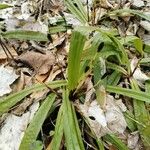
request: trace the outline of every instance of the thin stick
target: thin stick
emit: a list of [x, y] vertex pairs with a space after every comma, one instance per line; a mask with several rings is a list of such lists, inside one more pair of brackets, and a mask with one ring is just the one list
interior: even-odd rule
[[89, 1], [87, 0], [87, 9], [88, 21], [88, 23], [90, 19], [89, 18]]
[[[9, 54], [12, 59], [14, 60], [14, 58], [13, 56], [5, 44], [0, 40], [0, 44], [1, 44], [1, 46], [3, 49], [6, 55], [9, 58], [8, 54]], [[7, 53], [9, 53], [7, 54]]]

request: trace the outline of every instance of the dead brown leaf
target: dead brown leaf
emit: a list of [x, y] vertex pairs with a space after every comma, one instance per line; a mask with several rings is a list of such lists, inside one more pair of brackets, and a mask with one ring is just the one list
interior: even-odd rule
[[54, 54], [50, 52], [46, 52], [46, 54], [42, 54], [37, 52], [31, 51], [27, 51], [27, 52], [21, 55], [16, 59], [20, 62], [21, 62], [26, 65], [29, 66], [34, 69], [35, 73], [41, 75], [41, 74], [45, 74], [50, 70], [52, 66], [55, 62], [55, 58]]

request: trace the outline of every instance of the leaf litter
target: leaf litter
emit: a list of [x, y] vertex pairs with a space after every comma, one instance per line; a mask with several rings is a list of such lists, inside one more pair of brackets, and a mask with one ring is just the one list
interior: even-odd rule
[[0, 67], [0, 96], [2, 96], [11, 92], [12, 90], [10, 86], [19, 76], [17, 75], [16, 74], [14, 70], [12, 69], [14, 68], [5, 68], [2, 64]]
[[[121, 110], [117, 103], [117, 100], [114, 99], [113, 96], [107, 95], [105, 104], [103, 110], [96, 100], [92, 101], [89, 105], [89, 101], [85, 101], [87, 102], [84, 104], [77, 104], [77, 108], [78, 108], [80, 113], [87, 119], [92, 129], [97, 136], [97, 137], [101, 137], [109, 133], [125, 134], [124, 133], [124, 132], [127, 126], [123, 113], [123, 112], [127, 111], [125, 105], [123, 111], [122, 108]], [[121, 101], [121, 105], [124, 105], [122, 102]]]
[[35, 113], [38, 109], [39, 105], [39, 103], [35, 103], [30, 107], [29, 111], [28, 111], [21, 116], [17, 116], [12, 114], [9, 115], [3, 124], [3, 126], [0, 133], [0, 149], [9, 150], [18, 150], [21, 142], [21, 140], [28, 125], [32, 119]]
[[[13, 7], [2, 10], [0, 10], [0, 17], [4, 19], [4, 26], [7, 31], [22, 30], [38, 31], [45, 33], [51, 32], [52, 28], [58, 25], [60, 26], [65, 24], [68, 27], [63, 30], [68, 32], [66, 33], [56, 32], [50, 35], [51, 41], [45, 42], [28, 41], [24, 42], [10, 40], [10, 43], [14, 44], [15, 49], [17, 50], [13, 55], [17, 61], [17, 66], [19, 62], [23, 64], [23, 68], [18, 65], [16, 70], [24, 74], [24, 83], [19, 85], [18, 91], [24, 87], [29, 87], [33, 84], [39, 82], [43, 84], [47, 84], [47, 82], [52, 81], [56, 79], [67, 78], [65, 69], [66, 67], [66, 56], [68, 53], [69, 42], [71, 33], [71, 28], [82, 24], [81, 21], [67, 10], [62, 1], [50, 1], [44, 0], [38, 1], [14, 0], [16, 1], [8, 1]], [[87, 80], [88, 84], [85, 88], [86, 88], [84, 103], [80, 101], [74, 103], [78, 110], [88, 122], [90, 128], [95, 133], [97, 137], [102, 137], [107, 134], [112, 133], [119, 137], [124, 136], [126, 137], [126, 143], [130, 149], [140, 149], [143, 145], [139, 142], [141, 142], [138, 132], [128, 133], [127, 128], [128, 125], [125, 119], [124, 113], [128, 109], [133, 111], [132, 104], [128, 104], [124, 102], [125, 98], [116, 99], [114, 95], [113, 96], [108, 93], [106, 93], [104, 102], [102, 106], [93, 96], [95, 92], [91, 80]], [[144, 44], [149, 45], [149, 21], [139, 18], [138, 15], [130, 12], [122, 12], [119, 9], [125, 8], [138, 10], [148, 16], [150, 12], [149, 9], [150, 4], [148, 0], [146, 1], [139, 0], [119, 1], [114, 0], [114, 1], [109, 0], [95, 1], [94, 5], [91, 0], [89, 0], [89, 4], [84, 0], [83, 3], [85, 9], [89, 11], [89, 16], [92, 18], [89, 24], [93, 24], [110, 30], [114, 28], [118, 30], [118, 34], [122, 37], [129, 35], [137, 35], [142, 38]], [[0, 146], [5, 150], [14, 149], [18, 150], [18, 148], [25, 130], [30, 121], [30, 114], [34, 115], [38, 108], [32, 112], [31, 109], [36, 104], [34, 103], [44, 99], [50, 89], [47, 88], [47, 90], [33, 93], [27, 97], [11, 111], [12, 115], [8, 113], [8, 116], [2, 125], [0, 136]], [[135, 53], [135, 48], [130, 48], [127, 42], [126, 52], [127, 50], [131, 61], [130, 64], [131, 73], [134, 79], [138, 81], [139, 85], [143, 88], [146, 81], [150, 78], [140, 67], [138, 58], [133, 56]], [[11, 89], [9, 85], [16, 84], [15, 80], [19, 79], [19, 75], [10, 73], [11, 82], [7, 84], [7, 90], [1, 96], [7, 94], [13, 90], [14, 92], [16, 88]], [[2, 59], [7, 60], [7, 56], [3, 53], [0, 57], [0, 61]], [[110, 10], [112, 11], [117, 9], [120, 13], [117, 14], [113, 12], [110, 16], [109, 14]], [[128, 88], [128, 81], [123, 82], [121, 78], [121, 85], [126, 84]], [[107, 74], [107, 66], [101, 66], [103, 71], [104, 68]], [[49, 135], [47, 135], [43, 138], [49, 139]], [[106, 88], [101, 88], [101, 93]], [[94, 15], [91, 8], [94, 7]], [[14, 125], [15, 121], [19, 125]], [[104, 145], [108, 147], [109, 143]], [[63, 15], [59, 13], [63, 11]], [[5, 0], [0, 1], [5, 3]], [[62, 91], [59, 89], [58, 93]], [[149, 56], [143, 56], [148, 58]], [[65, 21], [63, 18], [64, 14]], [[65, 43], [65, 46], [62, 44]]]

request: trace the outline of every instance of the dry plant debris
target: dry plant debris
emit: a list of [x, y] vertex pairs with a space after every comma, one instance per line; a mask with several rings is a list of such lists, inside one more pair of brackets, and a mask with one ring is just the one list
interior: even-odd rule
[[38, 52], [29, 51], [25, 53], [20, 55], [17, 59], [17, 61], [19, 61], [26, 65], [27, 65], [34, 69], [35, 72], [40, 75], [42, 74], [46, 74], [51, 68], [53, 64], [54, 66], [55, 60], [56, 62], [54, 54], [50, 52], [48, 52], [45, 54], [38, 53]]
[[10, 86], [19, 76], [15, 74], [14, 70], [11, 68], [6, 69], [8, 68], [4, 68], [3, 64], [1, 67], [0, 65], [0, 96], [2, 96], [11, 92], [12, 90], [10, 87]]
[[[0, 3], [0, 100], [0, 150], [28, 150], [30, 148], [38, 150], [57, 150], [61, 149], [78, 150], [99, 150], [97, 149], [115, 150], [119, 149], [124, 150], [148, 150], [150, 147], [150, 97], [149, 93], [150, 89], [150, 0], [54, 0], [1, 0]], [[47, 101], [47, 106], [44, 105]]]

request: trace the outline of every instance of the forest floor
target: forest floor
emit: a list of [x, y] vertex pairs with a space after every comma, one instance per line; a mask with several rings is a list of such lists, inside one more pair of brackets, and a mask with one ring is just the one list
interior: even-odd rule
[[57, 150], [61, 149], [74, 150], [129, 150], [150, 150], [150, 55], [150, 0], [38, 0], [0, 0], [0, 101], [0, 150]]

